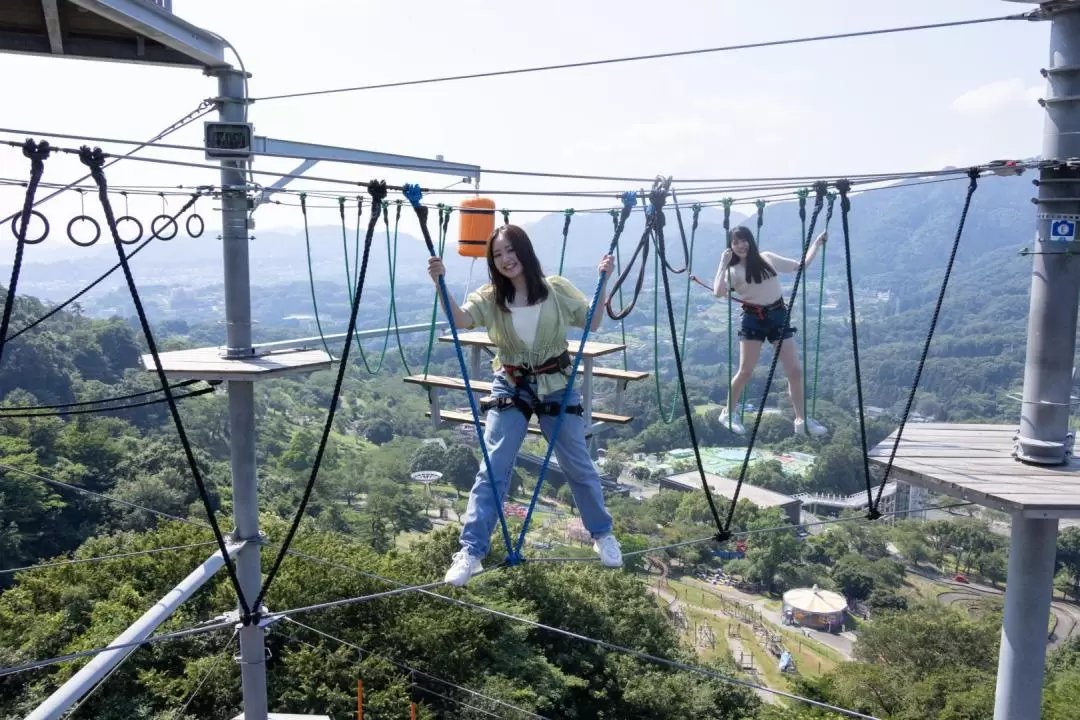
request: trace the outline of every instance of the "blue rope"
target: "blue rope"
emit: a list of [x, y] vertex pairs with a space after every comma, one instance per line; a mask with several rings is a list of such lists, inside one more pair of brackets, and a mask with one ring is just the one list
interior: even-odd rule
[[[565, 410], [573, 390], [574, 383], [590, 329], [607, 273], [601, 272], [597, 282], [574, 360], [553, 429], [532, 496], [514, 552], [519, 558], [531, 520], [565, 416]], [[613, 254], [620, 238], [626, 221], [636, 204], [636, 193], [628, 192], [619, 197], [624, 205], [607, 254]]]
[[[452, 335], [454, 347], [467, 392], [475, 429], [482, 454], [487, 477], [496, 501], [496, 507], [503, 537], [508, 553], [506, 563], [511, 566], [519, 563], [521, 559], [519, 553], [514, 549], [498, 490], [495, 480], [481, 422], [479, 409], [471, 389], [466, 361], [459, 338], [451, 307], [450, 300], [444, 277], [439, 276], [438, 285], [445, 312]], [[419, 185], [407, 184], [403, 186], [403, 193], [413, 207], [420, 222], [422, 233], [431, 257], [437, 256], [427, 225], [428, 208], [421, 205], [422, 191]]]

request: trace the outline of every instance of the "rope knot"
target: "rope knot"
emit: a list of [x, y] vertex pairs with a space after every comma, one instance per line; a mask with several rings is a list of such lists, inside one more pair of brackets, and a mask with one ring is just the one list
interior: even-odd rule
[[25, 140], [22, 149], [23, 154], [26, 158], [39, 162], [47, 159], [51, 151], [50, 143], [44, 140], [38, 143], [29, 138]]
[[[624, 208], [632, 209], [637, 204], [637, 194], [631, 190], [623, 193], [619, 196]], [[613, 215], [617, 212], [613, 210], [612, 213]]]
[[402, 189], [403, 194], [415, 208], [419, 206], [422, 198], [422, 192], [421, 187], [417, 184], [405, 184]]
[[383, 203], [387, 195], [387, 187], [385, 181], [373, 180], [367, 184], [369, 194], [372, 198], [373, 204], [377, 205]]
[[846, 212], [850, 210], [850, 202], [848, 197], [848, 193], [851, 188], [851, 182], [847, 179], [840, 179], [836, 181], [835, 185], [840, 197], [842, 210]]
[[104, 165], [105, 157], [103, 152], [100, 147], [91, 149], [89, 146], [84, 145], [80, 147], [78, 154], [80, 161], [90, 169], [92, 173], [96, 173], [100, 171]]
[[575, 210], [573, 208], [569, 208], [565, 210], [564, 209], [564, 214], [568, 220], [571, 217], [575, 214]]
[[878, 519], [882, 517], [882, 515], [876, 506], [870, 508], [867, 514], [867, 519], [873, 521]]
[[725, 529], [716, 533], [714, 540], [719, 543], [725, 543], [731, 540], [733, 536], [730, 530]]

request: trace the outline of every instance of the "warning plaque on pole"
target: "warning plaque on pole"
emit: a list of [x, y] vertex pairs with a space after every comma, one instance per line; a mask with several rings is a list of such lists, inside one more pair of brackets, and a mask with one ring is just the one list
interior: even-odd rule
[[1053, 219], [1050, 225], [1050, 242], [1072, 242], [1076, 240], [1076, 222], [1065, 219]]

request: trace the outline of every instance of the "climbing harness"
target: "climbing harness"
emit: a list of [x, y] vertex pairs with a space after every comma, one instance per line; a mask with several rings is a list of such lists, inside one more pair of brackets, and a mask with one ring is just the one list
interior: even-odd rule
[[[495, 502], [495, 506], [503, 538], [507, 551], [507, 563], [513, 565], [520, 561], [520, 555], [515, 551], [502, 505], [503, 499], [500, 495], [495, 479], [489, 454], [480, 420], [480, 413], [477, 402], [472, 392], [467, 392], [474, 427], [481, 451], [485, 471]], [[465, 386], [470, 387], [467, 365], [454, 319], [449, 295], [444, 276], [440, 275], [438, 279], [438, 289], [451, 332], [455, 351]], [[412, 206], [419, 221], [424, 240], [431, 257], [438, 257], [427, 223], [429, 209], [421, 204], [422, 190], [418, 184], [406, 184], [403, 188], [403, 194]]]
[[[786, 332], [790, 326], [791, 313], [798, 298], [798, 294], [805, 269], [805, 252], [800, 260], [796, 274], [790, 299], [786, 304], [785, 320], [777, 342], [761, 399], [757, 409], [755, 420], [741, 467], [735, 490], [731, 499], [723, 529], [718, 537], [721, 541], [731, 538], [731, 528], [742, 485], [745, 479], [754, 445], [764, 412], [766, 402], [775, 374]], [[815, 203], [808, 230], [807, 237], [812, 235], [823, 207], [827, 187], [825, 183], [818, 183], [815, 187], [816, 192]], [[805, 213], [806, 197], [799, 197], [799, 212], [801, 218]], [[764, 205], [763, 201], [758, 201], [759, 217]]]
[[[584, 353], [585, 345], [606, 279], [606, 271], [601, 271], [599, 275], [586, 317], [582, 333], [559, 408], [529, 505], [524, 519], [522, 529], [514, 549], [514, 562], [520, 562], [520, 555], [531, 520], [559, 435], [563, 421], [569, 408], [569, 400], [573, 392], [574, 382]], [[621, 196], [623, 207], [607, 254], [613, 254], [636, 201], [634, 193], [628, 192]], [[650, 219], [645, 225], [647, 234], [654, 220]]]
[[[561, 404], [555, 401], [542, 401], [531, 389], [529, 384], [541, 375], [560, 373], [573, 365], [568, 350], [557, 356], [549, 359], [535, 367], [524, 365], [503, 365], [502, 369], [506, 377], [514, 387], [514, 394], [510, 397], [503, 396], [497, 397], [488, 396], [480, 400], [481, 411], [485, 412], [494, 408], [501, 409], [514, 408], [522, 412], [528, 421], [534, 413], [539, 416], [560, 414]], [[583, 405], [577, 404], [566, 408], [565, 412], [579, 416], [583, 415]], [[532, 398], [527, 400], [521, 396], [526, 393]]]
[[[883, 476], [870, 508], [869, 519], [876, 519], [882, 516], [878, 508], [896, 456], [901, 437], [913, 405], [930, 346], [934, 335], [961, 238], [972, 199], [977, 187], [980, 171], [978, 167], [968, 170], [969, 184], [955, 236], [930, 324], [911, 387]], [[848, 203], [846, 193], [841, 193], [841, 217], [844, 229], [846, 248], [848, 231]]]
[[[244, 620], [245, 624], [256, 621], [263, 601], [287, 553], [300, 524], [311, 496], [330, 436], [344, 381], [349, 365], [348, 359], [356, 327], [359, 307], [363, 293], [370, 256], [370, 250], [378, 216], [377, 212], [372, 212], [367, 229], [363, 257], [354, 295], [351, 302], [350, 315], [334, 387], [331, 394], [327, 416], [315, 455], [311, 472], [298, 508], [285, 539], [263, 584], [252, 609]], [[368, 185], [368, 191], [372, 201], [372, 208], [377, 208], [387, 195], [386, 182], [372, 180]]]

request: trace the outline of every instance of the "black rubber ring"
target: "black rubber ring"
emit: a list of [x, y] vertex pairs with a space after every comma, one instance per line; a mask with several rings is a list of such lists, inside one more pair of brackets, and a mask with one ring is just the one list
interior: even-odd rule
[[[156, 236], [158, 240], [168, 241], [176, 237], [179, 231], [179, 227], [177, 221], [169, 215], [162, 214], [152, 219], [150, 226], [152, 235]], [[172, 233], [166, 236], [163, 232], [172, 225]], [[164, 225], [160, 231], [157, 228], [159, 221], [164, 221]]]
[[[36, 217], [42, 221], [44, 228], [43, 234], [39, 237], [35, 239], [26, 238], [23, 242], [30, 245], [37, 244], [44, 241], [48, 237], [50, 230], [50, 224], [47, 218], [37, 210], [30, 210], [31, 218]], [[18, 222], [21, 218], [22, 214], [21, 212], [12, 218], [10, 226], [13, 235], [17, 240], [18, 236]], [[28, 223], [27, 232], [29, 229], [29, 221]]]
[[[99, 239], [101, 235], [101, 229], [99, 223], [92, 217], [85, 215], [80, 215], [72, 218], [67, 225], [67, 235], [70, 241], [74, 244], [81, 247], [89, 247], [95, 244]], [[81, 241], [76, 239], [73, 233], [73, 227], [78, 222], [90, 222], [94, 229], [94, 236], [88, 241]]]
[[120, 241], [122, 244], [131, 245], [138, 243], [143, 238], [144, 230], [142, 223], [136, 218], [129, 215], [125, 215], [116, 220], [117, 233], [119, 236], [119, 228], [120, 224], [126, 221], [134, 223], [137, 229], [137, 234], [133, 239], [127, 240], [121, 238]]
[[[205, 225], [201, 216], [196, 213], [192, 213], [187, 219], [185, 225], [188, 235], [193, 238], [201, 237], [205, 229]], [[192, 231], [192, 221], [198, 220], [198, 233]]]

